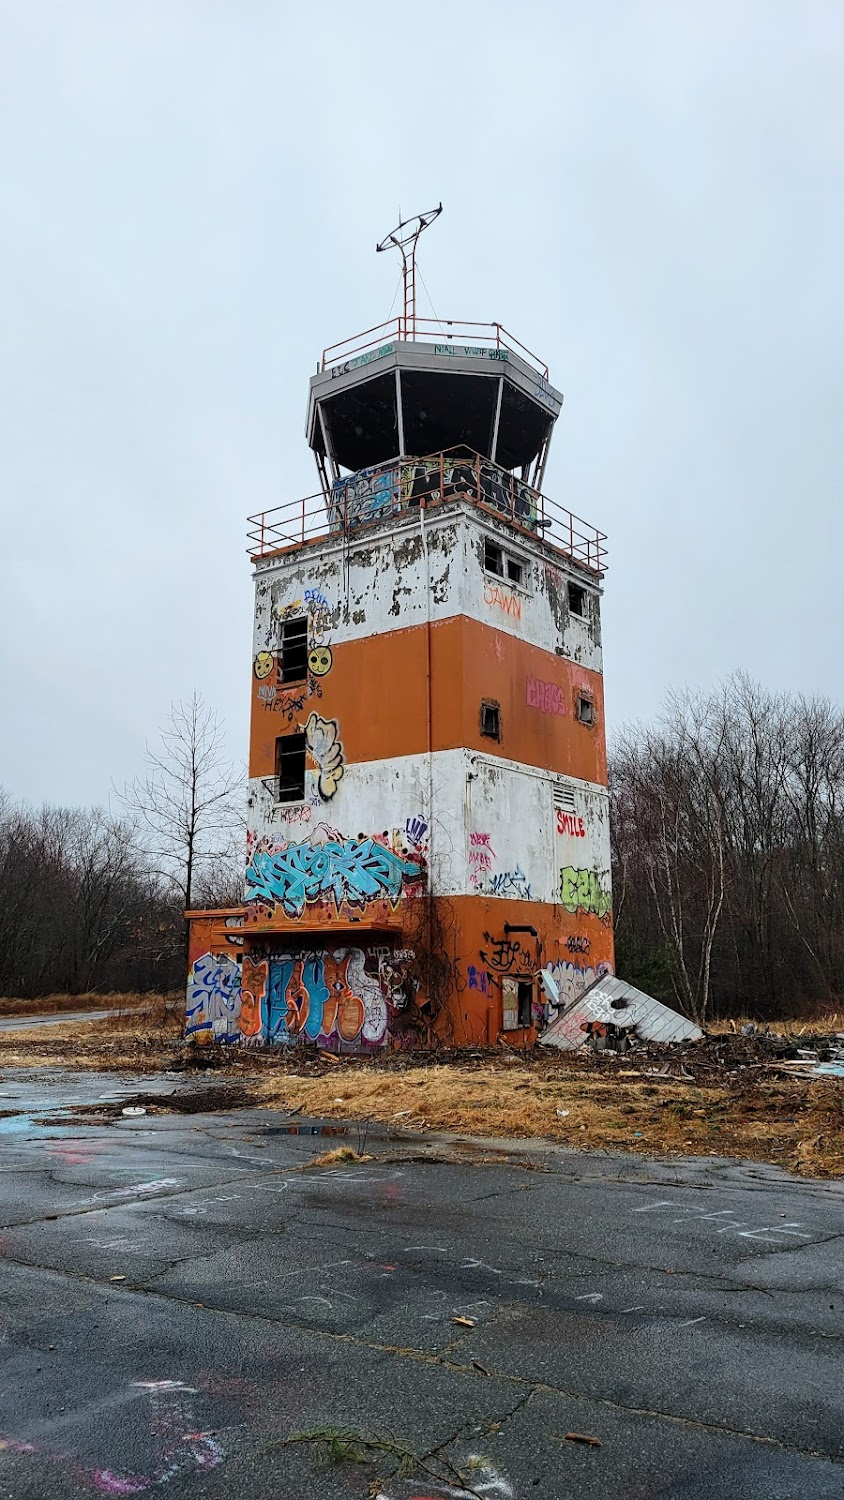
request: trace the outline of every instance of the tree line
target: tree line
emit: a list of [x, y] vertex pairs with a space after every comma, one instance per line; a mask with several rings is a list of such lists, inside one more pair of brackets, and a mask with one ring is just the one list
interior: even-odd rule
[[844, 714], [825, 698], [767, 691], [739, 673], [715, 691], [673, 694], [656, 724], [631, 726], [616, 737], [611, 754], [610, 782], [617, 972], [701, 1022], [714, 1014], [745, 1013], [765, 1020], [839, 1007], [844, 991]]
[[[768, 692], [740, 673], [712, 692], [673, 694], [656, 723], [628, 726], [610, 744], [610, 800], [617, 973], [698, 1020], [742, 1012], [765, 1020], [838, 1007], [844, 994], [844, 714], [826, 699]], [[197, 696], [174, 707], [139, 777], [113, 796], [117, 810], [21, 807], [0, 796], [0, 994], [32, 997], [58, 992], [163, 990], [182, 986], [185, 972], [185, 907], [236, 905], [242, 897], [244, 779], [224, 757], [222, 724]]]
[[142, 775], [113, 793], [113, 808], [26, 807], [0, 794], [0, 995], [31, 998], [60, 993], [168, 991], [183, 986], [185, 978], [185, 908], [236, 904], [242, 896], [242, 778], [224, 756], [222, 725], [196, 695], [187, 703], [174, 706], [155, 747], [148, 747]]

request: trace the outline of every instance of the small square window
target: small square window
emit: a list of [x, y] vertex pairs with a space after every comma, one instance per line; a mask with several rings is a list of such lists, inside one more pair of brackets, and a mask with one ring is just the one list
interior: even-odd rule
[[588, 726], [594, 725], [594, 706], [590, 697], [579, 695], [577, 701], [576, 717], [578, 721]]
[[511, 558], [507, 558], [507, 577], [510, 582], [517, 584], [521, 584], [523, 575], [523, 567], [521, 563]]
[[481, 705], [480, 724], [481, 735], [499, 741], [501, 737], [500, 728], [500, 705], [496, 702], [484, 700]]
[[520, 1027], [527, 1027], [533, 1024], [532, 1008], [534, 987], [532, 980], [518, 981], [518, 1023]]
[[568, 597], [569, 609], [571, 613], [581, 617], [586, 617], [586, 591], [581, 587], [572, 583], [568, 583]]
[[487, 539], [484, 545], [484, 566], [486, 571], [491, 572], [500, 577], [504, 578], [504, 557], [502, 548]]
[[303, 800], [305, 793], [305, 773], [306, 751], [305, 735], [300, 733], [283, 736], [276, 740], [276, 773], [278, 781], [277, 802], [294, 802]]
[[308, 637], [308, 621], [306, 616], [284, 620], [281, 625], [278, 674], [280, 682], [284, 684], [303, 682], [307, 679]]

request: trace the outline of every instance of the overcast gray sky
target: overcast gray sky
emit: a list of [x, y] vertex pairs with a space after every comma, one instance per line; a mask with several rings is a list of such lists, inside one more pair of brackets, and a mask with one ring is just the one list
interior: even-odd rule
[[0, 666], [4, 707], [0, 783], [15, 796], [72, 803], [106, 800], [111, 782], [133, 774], [170, 703], [198, 688], [226, 719], [232, 756], [245, 758], [252, 589], [244, 551], [245, 515], [315, 489], [315, 469], [303, 433], [307, 381], [322, 347], [387, 317], [399, 266], [373, 248], [399, 217], [444, 201], [444, 216], [422, 241], [421, 269], [438, 315], [502, 322], [545, 358], [566, 399], [546, 477], [546, 492], [610, 533], [604, 619], [608, 725], [655, 714], [667, 687], [710, 683], [741, 666], [771, 686], [841, 696], [844, 341], [844, 6], [835, 1], [591, 0], [429, 0], [408, 6], [388, 0], [0, 0], [0, 414], [3, 508]]

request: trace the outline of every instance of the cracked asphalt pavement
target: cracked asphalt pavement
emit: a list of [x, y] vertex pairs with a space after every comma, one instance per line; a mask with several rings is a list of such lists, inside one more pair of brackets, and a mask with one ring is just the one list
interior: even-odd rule
[[[7, 1071], [0, 1082], [0, 1495], [15, 1500], [137, 1494], [327, 1500], [378, 1495], [384, 1500], [477, 1496], [498, 1500], [654, 1500], [659, 1497], [789, 1500], [844, 1495], [841, 1357], [843, 1187], [790, 1178], [775, 1168], [718, 1160], [650, 1161], [513, 1142], [479, 1145], [444, 1136], [412, 1140], [369, 1130], [366, 1163], [313, 1168], [312, 1158], [339, 1143], [310, 1121], [257, 1110], [122, 1117], [83, 1125], [70, 1106], [188, 1088], [181, 1080]], [[325, 1464], [326, 1444], [302, 1434], [350, 1434]], [[402, 1478], [398, 1447], [418, 1461]], [[361, 1446], [366, 1438], [386, 1441], [382, 1451]], [[363, 1145], [352, 1125], [347, 1144]]]

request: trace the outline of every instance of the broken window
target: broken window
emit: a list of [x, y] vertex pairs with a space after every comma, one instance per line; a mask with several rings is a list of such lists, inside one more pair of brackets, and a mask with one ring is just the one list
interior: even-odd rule
[[577, 701], [576, 716], [578, 721], [590, 727], [594, 724], [594, 706], [592, 700], [588, 696], [579, 695]]
[[533, 980], [519, 981], [518, 983], [518, 1026], [525, 1027], [532, 1025]]
[[485, 700], [481, 704], [480, 727], [481, 735], [499, 741], [501, 737], [500, 728], [500, 705], [496, 702]]
[[306, 740], [302, 732], [281, 737], [276, 740], [276, 756], [277, 802], [292, 802], [304, 800], [305, 790]]
[[568, 597], [569, 609], [571, 613], [581, 617], [586, 617], [586, 592], [582, 587], [570, 582], [568, 585]]
[[307, 679], [308, 637], [308, 621], [306, 615], [285, 620], [281, 623], [279, 661], [278, 673], [280, 682], [284, 684], [303, 682]]
[[508, 557], [507, 562], [507, 577], [510, 582], [519, 585], [522, 583], [523, 569], [522, 563]]
[[504, 555], [501, 547], [487, 539], [484, 545], [484, 566], [486, 571], [491, 572], [500, 577], [504, 578]]

